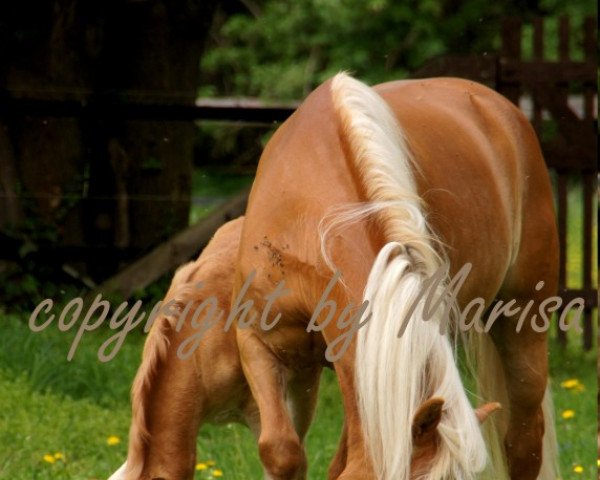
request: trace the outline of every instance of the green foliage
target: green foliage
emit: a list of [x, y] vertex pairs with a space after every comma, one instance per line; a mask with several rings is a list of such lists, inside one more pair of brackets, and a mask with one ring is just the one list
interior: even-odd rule
[[[399, 2], [388, 0], [271, 0], [263, 3], [262, 13], [257, 18], [242, 14], [232, 15], [223, 25], [216, 46], [207, 51], [201, 62], [201, 69], [211, 87], [200, 90], [200, 94], [221, 95], [238, 94], [260, 96], [266, 99], [300, 99], [324, 80], [341, 70], [348, 70], [369, 83], [405, 77], [433, 56], [449, 53], [458, 54], [493, 52], [499, 47], [500, 20], [503, 16], [518, 15], [528, 20], [537, 15], [554, 17], [564, 14], [572, 17], [574, 25], [581, 25], [584, 16], [596, 14], [595, 3], [583, 0], [564, 2], [556, 0], [490, 2], [486, 0], [430, 0]], [[548, 30], [549, 39], [556, 38], [556, 25], [554, 21]], [[530, 35], [530, 29], [526, 29], [525, 36]]]
[[224, 199], [237, 193], [246, 187], [250, 186], [253, 179], [253, 175], [248, 175], [231, 173], [215, 168], [195, 168], [192, 180], [192, 203], [190, 211], [190, 224], [193, 224], [206, 217], [216, 208], [223, 203]]
[[28, 315], [44, 298], [51, 298], [59, 301], [64, 298], [73, 298], [81, 295], [82, 289], [71, 282], [63, 275], [57, 275], [54, 267], [46, 265], [34, 259], [27, 258], [20, 264], [7, 262], [5, 267], [0, 272], [0, 313], [3, 309], [11, 313], [22, 313]]
[[57, 275], [56, 265], [52, 265], [52, 259], [41, 261], [40, 251], [49, 246], [59, 244], [70, 216], [82, 200], [81, 191], [82, 177], [77, 175], [63, 186], [64, 190], [57, 207], [49, 213], [42, 214], [38, 200], [32, 193], [27, 191], [19, 181], [16, 186], [16, 191], [19, 196], [23, 213], [23, 220], [16, 229], [6, 228], [3, 233], [13, 241], [19, 244], [14, 261], [0, 262], [0, 304], [14, 312], [28, 312], [43, 299], [64, 294], [67, 289], [71, 295], [77, 291], [76, 287], [70, 286], [65, 281], [66, 275], [60, 271]]
[[398, 6], [384, 0], [365, 1], [349, 0], [301, 0], [296, 2], [275, 1], [267, 2], [261, 16], [255, 19], [244, 15], [235, 15], [226, 22], [221, 31], [225, 44], [207, 52], [202, 61], [202, 70], [213, 73], [220, 71], [227, 80], [227, 90], [274, 99], [297, 98], [307, 93], [317, 84], [342, 69], [347, 69], [367, 80], [376, 81], [392, 71], [397, 75], [406, 75], [407, 71], [422, 59], [441, 52], [444, 48], [440, 41], [422, 42], [422, 38], [434, 37], [434, 20], [439, 14], [439, 9], [433, 1], [415, 2], [414, 9], [407, 4]]

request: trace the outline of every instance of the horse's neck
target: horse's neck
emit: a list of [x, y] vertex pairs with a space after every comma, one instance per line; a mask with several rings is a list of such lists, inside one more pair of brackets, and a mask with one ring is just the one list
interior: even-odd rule
[[[202, 397], [201, 386], [193, 360], [181, 360], [177, 354], [177, 348], [185, 329], [178, 333], [163, 316], [155, 326], [148, 339], [144, 354], [144, 359], [134, 383], [132, 399], [133, 419], [129, 442], [128, 465], [134, 474], [143, 473], [155, 477], [176, 478], [193, 471], [197, 430], [201, 419]], [[168, 349], [161, 349], [161, 343], [168, 341]]]

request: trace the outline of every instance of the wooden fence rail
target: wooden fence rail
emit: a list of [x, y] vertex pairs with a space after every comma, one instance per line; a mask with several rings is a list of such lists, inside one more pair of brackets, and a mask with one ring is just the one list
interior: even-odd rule
[[[545, 24], [541, 18], [533, 22], [532, 50], [533, 58], [522, 60], [522, 38], [523, 26], [519, 19], [509, 19], [504, 23], [499, 75], [497, 89], [518, 105], [523, 96], [528, 94], [533, 99], [532, 123], [541, 138], [547, 164], [553, 170], [556, 181], [556, 195], [561, 258], [559, 284], [560, 293], [565, 303], [577, 297], [585, 300], [583, 344], [585, 349], [591, 349], [593, 342], [592, 313], [598, 302], [597, 290], [594, 284], [594, 212], [597, 147], [597, 132], [596, 104], [597, 100], [596, 25], [592, 18], [586, 19], [583, 28], [583, 59], [573, 60], [571, 54], [573, 48], [570, 24], [568, 17], [561, 17], [558, 26], [558, 61], [552, 62], [547, 59]], [[572, 245], [576, 239], [569, 235], [577, 232], [577, 226], [569, 225], [578, 215], [581, 220], [582, 236], [582, 245]], [[583, 99], [582, 111], [576, 113], [569, 101], [569, 96], [575, 90]], [[569, 278], [568, 265], [581, 270], [582, 278]], [[570, 261], [571, 254], [569, 247], [583, 252], [581, 258]], [[558, 340], [564, 345], [567, 341], [567, 333], [558, 329]], [[572, 211], [579, 203], [583, 205], [582, 212]], [[548, 128], [553, 128], [555, 134], [548, 138]]]
[[[580, 32], [573, 32], [568, 18], [562, 17], [558, 24], [558, 52], [550, 59], [546, 20], [535, 19], [531, 27], [531, 44], [524, 47], [524, 26], [520, 18], [507, 18], [501, 26], [502, 45], [499, 53], [479, 56], [446, 56], [433, 59], [415, 73], [413, 77], [456, 76], [468, 78], [490, 85], [528, 113], [541, 141], [546, 161], [554, 179], [561, 250], [560, 291], [565, 303], [575, 298], [582, 298], [585, 303], [583, 345], [588, 350], [593, 344], [593, 313], [599, 303], [596, 285], [596, 217], [597, 97], [596, 18], [586, 19]], [[130, 118], [181, 120], [212, 119], [266, 123], [285, 120], [293, 111], [294, 105], [272, 106], [207, 102], [196, 105], [179, 105], [171, 103], [138, 103], [122, 102], [123, 95], [113, 98], [88, 97], [63, 101], [0, 92], [0, 110], [24, 115], [109, 118], [114, 115]], [[573, 38], [582, 38], [580, 56], [572, 58]], [[581, 278], [569, 278], [568, 265], [581, 272]], [[580, 257], [569, 260], [570, 247], [583, 253]], [[566, 344], [566, 332], [559, 332], [559, 342]], [[568, 225], [573, 219], [581, 225]], [[572, 245], [579, 238], [581, 245]], [[577, 100], [578, 106], [573, 106], [573, 99]]]
[[[442, 76], [458, 76], [475, 80], [487, 84], [507, 97], [527, 113], [541, 141], [544, 156], [554, 181], [561, 255], [559, 286], [564, 305], [576, 298], [583, 298], [585, 305], [583, 324], [583, 347], [589, 350], [593, 344], [593, 313], [598, 307], [598, 294], [596, 286], [596, 232], [595, 228], [597, 207], [597, 97], [596, 18], [586, 18], [579, 32], [574, 32], [567, 17], [558, 19], [558, 43], [556, 52], [550, 52], [547, 31], [547, 20], [540, 18], [533, 20], [531, 27], [531, 45], [524, 45], [526, 27], [520, 18], [508, 18], [503, 21], [501, 30], [502, 44], [499, 54], [467, 57], [443, 56], [426, 63], [414, 76], [419, 77]], [[558, 340], [563, 346], [567, 341], [567, 334], [559, 329]], [[573, 38], [581, 38], [581, 45], [573, 45]], [[573, 58], [572, 50], [579, 50], [578, 58]], [[573, 272], [580, 272], [580, 278], [574, 278]], [[572, 254], [581, 250], [581, 257]]]

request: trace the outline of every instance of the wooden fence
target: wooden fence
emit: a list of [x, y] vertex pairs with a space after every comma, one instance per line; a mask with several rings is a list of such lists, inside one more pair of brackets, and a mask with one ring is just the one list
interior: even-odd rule
[[[559, 21], [558, 62], [548, 62], [545, 58], [544, 22], [538, 18], [533, 25], [533, 60], [520, 61], [521, 26], [517, 19], [507, 22], [502, 51], [502, 57], [507, 64], [505, 68], [514, 79], [510, 85], [505, 78], [504, 84], [499, 85], [499, 90], [515, 102], [528, 90], [533, 100], [532, 123], [543, 141], [544, 152], [548, 165], [556, 174], [558, 223], [561, 249], [560, 291], [565, 303], [576, 297], [584, 298], [586, 307], [585, 312], [583, 341], [585, 349], [590, 349], [593, 343], [592, 310], [597, 307], [598, 297], [593, 273], [594, 259], [594, 202], [596, 194], [597, 142], [597, 102], [596, 23], [592, 18], [586, 20], [583, 30], [583, 60], [571, 60], [572, 50], [569, 19], [563, 16]], [[583, 211], [582, 227], [583, 231], [582, 246], [582, 255], [580, 263], [583, 278], [572, 280], [582, 282], [577, 286], [570, 285], [567, 274], [569, 221], [575, 219], [570, 210], [577, 202], [570, 203], [568, 198], [582, 195]], [[548, 112], [558, 132], [551, 140], [545, 141], [544, 112]], [[581, 112], [576, 112], [568, 100], [574, 84], [583, 100]], [[564, 344], [567, 340], [566, 331], [558, 330], [558, 339]]]
[[[527, 112], [542, 142], [545, 157], [555, 182], [561, 252], [560, 292], [565, 303], [579, 296], [585, 300], [584, 347], [591, 348], [593, 341], [592, 314], [598, 303], [597, 289], [594, 283], [596, 170], [597, 140], [597, 90], [596, 19], [587, 18], [580, 32], [573, 32], [567, 18], [560, 18], [558, 26], [558, 53], [552, 61], [548, 56], [548, 42], [544, 20], [536, 19], [531, 26], [525, 26], [519, 18], [509, 18], [502, 23], [502, 46], [499, 53], [476, 56], [446, 56], [433, 59], [415, 73], [414, 77], [458, 76], [489, 84]], [[104, 98], [93, 95], [70, 101], [15, 95], [5, 92], [0, 98], [0, 110], [26, 116], [92, 118], [115, 118], [178, 120], [211, 119], [265, 123], [283, 120], [293, 112], [293, 107], [212, 103], [189, 105], [144, 102], [137, 104], [123, 101], [123, 96]], [[567, 223], [574, 219], [581, 224], [582, 257], [571, 262], [581, 273], [582, 279], [569, 279], [567, 266], [569, 231], [574, 231]], [[573, 37], [581, 38], [580, 58], [572, 58]], [[565, 332], [559, 332], [559, 341], [564, 344], [567, 339]], [[581, 212], [571, 212], [579, 203], [583, 205]], [[524, 39], [530, 35], [531, 45], [524, 45]]]
[[[416, 73], [416, 77], [443, 76], [460, 76], [488, 84], [508, 98], [527, 113], [541, 140], [545, 158], [554, 180], [561, 257], [559, 286], [564, 305], [575, 298], [581, 298], [585, 301], [583, 345], [589, 350], [593, 343], [592, 313], [598, 306], [598, 294], [594, 271], [597, 237], [595, 232], [597, 164], [597, 96], [596, 19], [586, 18], [581, 32], [573, 32], [568, 17], [561, 17], [558, 22], [557, 53], [549, 50], [544, 19], [535, 19], [531, 26], [525, 26], [520, 18], [506, 18], [502, 25], [502, 45], [499, 54], [476, 57], [447, 56], [434, 59]], [[567, 333], [559, 330], [558, 337], [560, 343], [567, 344]], [[573, 278], [567, 266], [581, 273], [581, 278]], [[579, 47], [579, 58], [573, 58], [574, 47]], [[573, 46], [573, 38], [581, 38], [581, 45]], [[576, 251], [582, 251], [580, 258], [573, 258]], [[524, 44], [530, 37], [531, 45]]]

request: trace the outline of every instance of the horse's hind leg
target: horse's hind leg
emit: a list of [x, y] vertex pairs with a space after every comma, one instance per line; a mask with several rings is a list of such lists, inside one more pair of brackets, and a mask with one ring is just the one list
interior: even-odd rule
[[302, 442], [306, 435], [313, 419], [317, 401], [320, 378], [322, 368], [321, 365], [307, 368], [295, 374], [288, 383], [287, 388], [291, 413], [296, 431]]
[[262, 462], [269, 479], [276, 480], [293, 480], [305, 478], [306, 470], [306, 457], [302, 443], [293, 423], [286, 405], [285, 394], [286, 385], [284, 369], [279, 360], [263, 342], [255, 331], [250, 328], [242, 329], [238, 328], [237, 337], [244, 373], [249, 384], [260, 413], [260, 433], [258, 441], [259, 453]]
[[[537, 478], [542, 459], [542, 439], [544, 432], [544, 420], [542, 410], [542, 404], [547, 382], [547, 353], [546, 334], [534, 332], [529, 325], [524, 325], [521, 332], [516, 332], [517, 319], [499, 319], [492, 329], [492, 336], [499, 351], [505, 375], [509, 404], [510, 417], [505, 442], [511, 480], [532, 480]], [[519, 307], [524, 308], [525, 302], [518, 302]]]
[[526, 227], [517, 260], [508, 275], [499, 297], [505, 303], [515, 300], [510, 309], [517, 312], [510, 316], [497, 318], [491, 330], [491, 334], [499, 353], [504, 371], [509, 402], [510, 416], [505, 444], [511, 480], [533, 480], [537, 478], [543, 459], [544, 418], [542, 408], [547, 383], [548, 371], [547, 330], [550, 323], [539, 314], [542, 302], [555, 294], [557, 279], [557, 241], [552, 217], [545, 222], [539, 221], [540, 215], [537, 222], [532, 219]]

